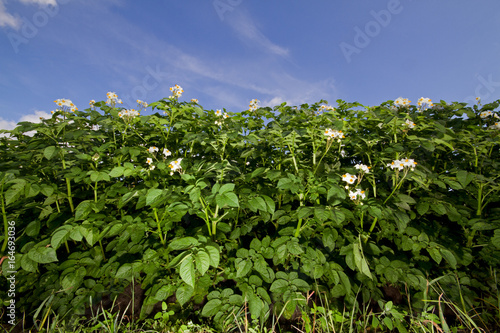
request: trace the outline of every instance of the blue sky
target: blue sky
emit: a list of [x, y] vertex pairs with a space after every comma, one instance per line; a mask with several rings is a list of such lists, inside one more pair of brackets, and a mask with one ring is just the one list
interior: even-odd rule
[[170, 95], [169, 87], [179, 84], [184, 90], [181, 100], [196, 98], [205, 109], [220, 109], [236, 112], [246, 109], [251, 99], [259, 99], [262, 106], [274, 106], [284, 102], [293, 105], [318, 102], [322, 98], [335, 107], [337, 98], [372, 106], [401, 96], [415, 102], [422, 96], [437, 100], [471, 102], [477, 95], [486, 103], [500, 98], [500, 0], [381, 0], [323, 1], [191, 0], [180, 1], [86, 0], [0, 0], [0, 128], [11, 129], [19, 121], [47, 117], [56, 107], [54, 100], [61, 98], [71, 99], [79, 109], [87, 109], [89, 100], [105, 100], [107, 91], [116, 92], [126, 108], [134, 108], [136, 99], [153, 102]]

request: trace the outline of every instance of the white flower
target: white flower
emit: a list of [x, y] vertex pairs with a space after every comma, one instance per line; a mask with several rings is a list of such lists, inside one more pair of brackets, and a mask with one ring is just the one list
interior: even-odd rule
[[155, 166], [154, 165], [150, 165], [149, 170], [151, 170], [151, 171], [155, 169]]
[[178, 159], [173, 161], [169, 164], [169, 168], [170, 166], [172, 172], [174, 172], [182, 169], [181, 164], [182, 158], [178, 158]]
[[198, 99], [191, 99], [191, 102], [198, 104]]
[[148, 149], [147, 149], [149, 153], [154, 154], [152, 153], [158, 152], [159, 149], [157, 147], [153, 146], [151, 147]]
[[90, 100], [89, 104], [91, 108], [93, 108], [95, 103], [96, 103], [95, 100]]
[[171, 152], [166, 148], [164, 148], [163, 151], [164, 156], [167, 157], [171, 155]]
[[477, 104], [480, 105], [481, 105], [481, 98], [480, 97], [476, 97]]
[[217, 109], [215, 113], [216, 116], [222, 116], [222, 111], [219, 109]]
[[405, 124], [408, 128], [413, 129], [415, 127], [415, 123], [408, 119], [406, 119]]
[[422, 97], [418, 100], [418, 103], [417, 103], [420, 109], [421, 110], [423, 111], [428, 109], [429, 108], [433, 107], [433, 102], [432, 104], [431, 99]]
[[328, 137], [329, 138], [337, 138], [340, 143], [340, 141], [343, 138], [345, 138], [342, 131], [334, 130], [333, 130], [329, 128], [324, 131], [324, 135]]
[[121, 110], [118, 114], [119, 117], [127, 120], [133, 118], [134, 118], [140, 115], [139, 111], [137, 111], [134, 109], [123, 109], [125, 110]]
[[254, 99], [250, 101], [249, 108], [250, 111], [254, 111], [258, 109], [259, 107], [259, 105], [258, 105], [260, 101], [256, 99]]
[[399, 160], [395, 160], [393, 161], [389, 164], [387, 164], [387, 167], [389, 167], [392, 169], [397, 169], [400, 171], [404, 169], [405, 168], [411, 168], [413, 171], [417, 164], [413, 159], [404, 158], [406, 159]]
[[342, 176], [342, 180], [348, 183], [349, 184], [353, 184], [357, 178], [357, 176], [356, 175], [352, 175], [348, 173], [347, 173], [343, 175]]
[[170, 87], [170, 89], [173, 93], [173, 96], [169, 96], [172, 97], [178, 98], [182, 96], [183, 90], [180, 86], [176, 84], [174, 87]]
[[369, 173], [370, 171], [369, 169], [371, 168], [366, 165], [362, 164], [357, 164], [356, 163], [355, 168], [364, 172], [365, 173]]
[[488, 110], [489, 111], [484, 111], [480, 113], [480, 117], [484, 119], [485, 118], [492, 116], [493, 116], [493, 112]]
[[149, 158], [148, 156], [146, 163], [150, 165], [154, 162], [153, 161], [152, 158]]
[[490, 127], [493, 129], [500, 129], [500, 122], [495, 122], [495, 124]]
[[71, 100], [62, 98], [64, 99], [58, 99], [54, 101], [57, 105], [61, 107], [62, 109], [61, 111], [69, 110], [73, 112], [79, 109], [73, 104], [73, 103]]
[[138, 99], [137, 101], [136, 99], [136, 101], [140, 107], [144, 107], [144, 108], [148, 107], [148, 103], [147, 103], [143, 101]]
[[410, 105], [410, 103], [412, 102], [405, 98], [399, 97], [394, 101], [394, 105], [397, 107], [405, 107]]
[[94, 131], [96, 131], [100, 129], [100, 125], [92, 125], [91, 129]]
[[352, 201], [353, 200], [357, 200], [359, 196], [360, 199], [364, 199], [366, 198], [365, 191], [363, 191], [360, 189], [356, 189], [356, 191], [349, 191], [349, 195]]

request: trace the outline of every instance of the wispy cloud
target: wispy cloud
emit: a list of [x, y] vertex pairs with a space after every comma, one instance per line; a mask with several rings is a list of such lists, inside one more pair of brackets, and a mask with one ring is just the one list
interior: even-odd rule
[[[21, 27], [21, 20], [20, 18], [9, 13], [5, 5], [5, 0], [0, 0], [0, 27], [10, 27], [17, 30]], [[54, 6], [58, 5], [56, 0], [18, 0], [25, 5], [32, 5], [47, 6], [49, 5]]]
[[[43, 111], [39, 110], [35, 110], [33, 114], [28, 114], [23, 116], [17, 121], [12, 121], [6, 120], [0, 117], [0, 130], [11, 130], [15, 128], [19, 122], [24, 122], [39, 123], [42, 117], [46, 119], [52, 117], [50, 113]], [[35, 131], [25, 132], [25, 135], [32, 136]], [[0, 134], [0, 137], [8, 137], [11, 135], [3, 133], [4, 134]]]
[[0, 27], [10, 27], [15, 29], [19, 29], [21, 23], [20, 19], [7, 12], [7, 10], [5, 6], [4, 0], [0, 0]]
[[240, 39], [262, 49], [263, 51], [285, 57], [289, 57], [289, 50], [270, 41], [260, 30], [256, 25], [249, 15], [245, 14], [243, 10], [240, 10], [229, 17], [228, 22], [231, 27], [237, 34]]

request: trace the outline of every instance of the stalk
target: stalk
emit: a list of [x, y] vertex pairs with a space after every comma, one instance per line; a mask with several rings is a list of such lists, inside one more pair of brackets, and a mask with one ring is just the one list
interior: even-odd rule
[[160, 239], [161, 242], [164, 248], [166, 245], [166, 239], [164, 239], [162, 235], [161, 224], [160, 224], [161, 222], [158, 217], [157, 213], [157, 209], [155, 208], [153, 208], [154, 215], [157, 223], [158, 232]]
[[5, 204], [4, 200], [3, 191], [4, 179], [2, 179], [1, 187], [0, 192], [0, 197], [2, 214], [3, 218], [4, 230], [4, 240], [1, 251], [3, 253], [5, 250], [7, 246], [8, 242], [8, 225], [7, 216], [5, 208]]

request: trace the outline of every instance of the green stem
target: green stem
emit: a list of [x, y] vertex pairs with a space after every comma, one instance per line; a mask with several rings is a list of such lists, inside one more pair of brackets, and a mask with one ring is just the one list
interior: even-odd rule
[[[100, 247], [102, 252], [103, 258], [103, 260], [106, 260], [105, 252], [103, 248], [103, 246], [101, 240], [99, 240]], [[66, 245], [67, 247], [67, 244]]]
[[210, 219], [209, 215], [208, 210], [203, 200], [200, 195], [199, 200], [203, 208], [203, 210], [205, 214], [205, 223], [206, 223], [209, 234], [209, 236], [212, 236], [211, 226], [210, 223]]
[[155, 208], [153, 208], [154, 215], [157, 223], [158, 232], [160, 240], [164, 248], [165, 246], [166, 248], [166, 235], [164, 240], [163, 235], [161, 227], [161, 222], [159, 218], [158, 219], [157, 209]]
[[4, 230], [4, 240], [1, 251], [3, 253], [5, 250], [7, 246], [8, 242], [8, 223], [7, 216], [5, 208], [5, 203], [3, 193], [4, 178], [2, 180], [0, 192], [0, 197], [2, 214], [3, 218]]
[[[73, 214], [75, 210], [72, 198], [71, 188], [70, 179], [66, 177], [66, 183], [67, 189], [68, 199], [70, 206], [71, 211]], [[64, 161], [64, 156], [61, 154], [63, 169], [66, 169], [65, 160]]]

